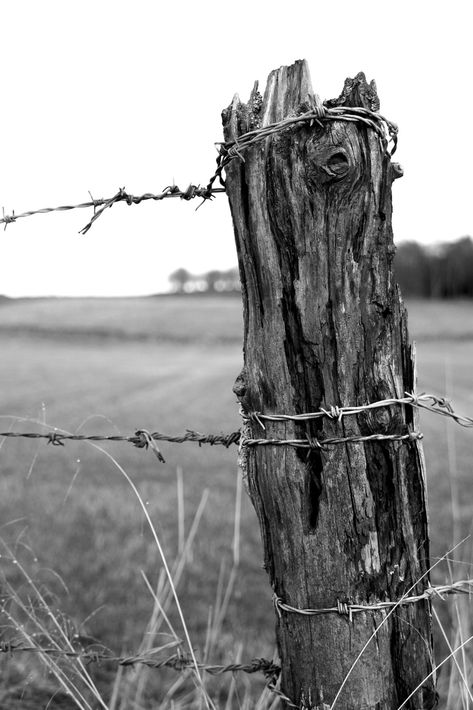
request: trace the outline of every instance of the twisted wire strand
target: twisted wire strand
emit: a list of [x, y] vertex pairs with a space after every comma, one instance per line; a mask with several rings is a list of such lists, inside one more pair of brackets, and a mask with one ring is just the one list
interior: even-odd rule
[[[10, 431], [0, 432], [0, 437], [10, 438], [42, 439], [54, 446], [64, 446], [65, 441], [128, 442], [139, 448], [146, 449], [150, 448], [160, 461], [165, 461], [157, 445], [158, 441], [177, 443], [193, 442], [200, 446], [206, 444], [213, 446], [220, 445], [228, 448], [233, 445], [244, 447], [269, 446], [286, 446], [322, 450], [327, 447], [339, 444], [384, 441], [414, 442], [423, 438], [423, 433], [414, 431], [402, 434], [374, 434], [363, 436], [355, 436], [335, 437], [319, 440], [308, 435], [303, 439], [270, 439], [245, 437], [240, 429], [229, 434], [201, 433], [188, 428], [184, 434], [170, 435], [156, 431], [152, 433], [145, 429], [139, 429], [132, 435], [71, 434], [56, 430], [43, 433], [39, 432], [20, 432]], [[424, 393], [418, 394], [406, 393], [404, 398], [393, 398], [377, 401], [366, 405], [343, 407], [334, 406], [313, 412], [292, 415], [282, 414], [265, 414], [258, 412], [241, 412], [244, 422], [257, 422], [264, 429], [264, 421], [286, 421], [303, 422], [324, 417], [340, 421], [344, 416], [353, 415], [379, 408], [395, 405], [407, 405], [425, 409], [439, 415], [449, 417], [462, 427], [473, 428], [473, 418], [457, 414], [453, 409], [451, 402], [444, 397]]]
[[[132, 667], [139, 664], [157, 670], [165, 668], [169, 668], [179, 673], [183, 673], [195, 668], [195, 663], [191, 657], [180, 654], [175, 654], [167, 658], [159, 659], [149, 653], [121, 657], [89, 649], [78, 651], [50, 647], [46, 648], [7, 641], [0, 641], [0, 652], [12, 656], [16, 653], [32, 653], [78, 660], [87, 663], [114, 663], [123, 667]], [[281, 672], [281, 667], [268, 659], [262, 658], [254, 658], [248, 663], [232, 663], [224, 665], [197, 663], [198, 670], [213, 676], [218, 676], [228, 673], [242, 672], [248, 674], [262, 673], [267, 681], [266, 686], [268, 690], [283, 700], [291, 707], [298, 707], [278, 688], [278, 682]]]
[[127, 193], [124, 187], [119, 189], [113, 197], [102, 199], [95, 199], [77, 204], [56, 206], [27, 211], [17, 214], [13, 210], [11, 215], [6, 214], [3, 207], [3, 215], [0, 219], [0, 224], [4, 223], [4, 228], [20, 219], [35, 215], [93, 207], [94, 214], [90, 221], [78, 232], [85, 235], [94, 223], [103, 213], [106, 209], [119, 202], [125, 202], [129, 205], [136, 204], [149, 200], [158, 201], [168, 198], [180, 198], [187, 201], [199, 196], [204, 201], [212, 199], [216, 193], [226, 192], [224, 188], [211, 188], [190, 184], [186, 190], [181, 190], [177, 185], [167, 186], [161, 193], [147, 193], [137, 196]]
[[65, 446], [64, 441], [117, 442], [128, 442], [138, 448], [151, 449], [161, 462], [166, 462], [155, 442], [162, 441], [173, 443], [195, 442], [200, 445], [207, 444], [211, 446], [221, 445], [227, 448], [234, 444], [241, 447], [270, 446], [288, 446], [296, 448], [324, 449], [328, 446], [347, 443], [360, 443], [374, 441], [403, 441], [410, 442], [423, 438], [423, 434], [418, 432], [411, 432], [404, 434], [375, 434], [364, 436], [350, 436], [320, 440], [309, 436], [305, 439], [255, 439], [243, 437], [240, 430], [227, 434], [203, 434], [190, 430], [181, 435], [169, 435], [159, 432], [151, 433], [147, 430], [140, 429], [133, 436], [121, 435], [95, 435], [67, 434], [56, 431], [44, 433], [36, 432], [16, 432], [12, 431], [0, 432], [0, 437], [11, 438], [44, 439], [46, 443], [55, 446]]
[[473, 428], [473, 417], [459, 415], [453, 410], [452, 403], [445, 397], [440, 397], [433, 394], [423, 393], [418, 394], [406, 392], [404, 397], [384, 399], [364, 405], [354, 406], [333, 406], [321, 408], [317, 411], [298, 414], [264, 414], [260, 412], [252, 412], [244, 413], [243, 417], [258, 422], [263, 429], [264, 427], [263, 421], [284, 421], [303, 422], [318, 419], [324, 417], [340, 421], [345, 416], [355, 415], [369, 410], [396, 405], [410, 405], [414, 407], [422, 408], [445, 417], [450, 417], [458, 424], [466, 428]]
[[356, 604], [345, 602], [337, 601], [337, 606], [317, 609], [313, 608], [298, 608], [285, 603], [281, 599], [278, 595], [273, 594], [273, 602], [279, 617], [282, 611], [307, 616], [315, 616], [323, 614], [334, 613], [347, 616], [351, 622], [354, 614], [362, 612], [381, 611], [398, 606], [411, 604], [430, 599], [437, 598], [444, 600], [444, 595], [465, 594], [471, 595], [473, 592], [473, 579], [459, 580], [447, 585], [437, 585], [427, 587], [422, 593], [402, 598], [398, 601], [381, 601], [371, 604]]
[[299, 708], [299, 705], [295, 704], [286, 694], [282, 692], [279, 686], [279, 678], [277, 683], [270, 680], [267, 684], [267, 688], [282, 701], [285, 702], [288, 707], [295, 708]]
[[[69, 650], [53, 647], [43, 647], [5, 641], [0, 641], [0, 653], [12, 654], [17, 653], [33, 653], [81, 660], [87, 663], [95, 663], [108, 662], [127, 667], [139, 664], [155, 669], [170, 668], [178, 672], [182, 672], [196, 667], [192, 657], [182, 654], [175, 654], [166, 658], [157, 658], [151, 653], [136, 654], [129, 656], [116, 656], [92, 649], [78, 650]], [[216, 665], [197, 663], [199, 669], [211, 675], [216, 676], [229, 672], [243, 672], [248, 674], [261, 673], [271, 680], [276, 679], [281, 671], [280, 666], [265, 658], [256, 658], [247, 663], [233, 663], [225, 665]]]
[[115, 442], [128, 442], [141, 449], [151, 449], [160, 462], [166, 463], [156, 443], [158, 441], [163, 441], [171, 443], [178, 443], [193, 442], [200, 445], [207, 444], [211, 446], [220, 445], [228, 448], [233, 444], [238, 444], [241, 436], [240, 431], [236, 431], [229, 434], [204, 434], [188, 429], [184, 434], [176, 435], [170, 435], [159, 432], [150, 433], [147, 429], [139, 429], [132, 435], [101, 435], [95, 434], [89, 435], [64, 433], [59, 431], [52, 431], [46, 433], [36, 432], [16, 432], [12, 431], [0, 432], [0, 437], [11, 438], [44, 439], [46, 443], [55, 446], [65, 446], [64, 441]]
[[352, 436], [328, 438], [323, 440], [319, 440], [308, 435], [306, 439], [260, 439], [242, 438], [240, 442], [241, 446], [288, 446], [296, 448], [321, 449], [322, 450], [328, 446], [347, 443], [359, 443], [381, 441], [391, 441], [412, 442], [423, 438], [422, 432], [410, 432], [405, 434], [375, 434], [363, 436]]
[[311, 127], [315, 124], [320, 126], [325, 122], [334, 121], [355, 122], [363, 124], [373, 130], [379, 137], [385, 150], [390, 140], [393, 145], [390, 153], [391, 157], [396, 150], [397, 142], [398, 127], [381, 114], [362, 107], [349, 107], [341, 106], [329, 107], [318, 102], [313, 108], [296, 116], [291, 116], [277, 122], [251, 130], [240, 136], [235, 140], [215, 143], [220, 147], [217, 159], [217, 169], [207, 185], [208, 189], [212, 189], [213, 184], [218, 178], [221, 184], [225, 185], [222, 175], [223, 170], [233, 159], [238, 158], [244, 161], [243, 151], [271, 136], [301, 124], [305, 124]]
[[[205, 188], [191, 183], [186, 190], [182, 190], [176, 185], [167, 186], [159, 193], [147, 193], [137, 196], [127, 193], [124, 187], [119, 189], [114, 196], [104, 199], [96, 199], [72, 205], [64, 205], [30, 210], [16, 214], [14, 210], [9, 214], [5, 214], [4, 207], [0, 224], [4, 224], [4, 228], [20, 219], [35, 215], [93, 207], [94, 212], [92, 219], [78, 232], [84, 236], [106, 209], [119, 202], [125, 202], [129, 205], [136, 204], [149, 200], [157, 201], [173, 197], [189, 200], [199, 196], [204, 202], [213, 198], [216, 193], [225, 192], [225, 184], [222, 174], [225, 167], [236, 157], [244, 161], [243, 151], [255, 144], [275, 134], [301, 124], [312, 126], [335, 120], [360, 123], [375, 131], [386, 150], [390, 140], [393, 144], [391, 155], [396, 151], [398, 127], [380, 114], [362, 107], [347, 107], [341, 106], [329, 107], [318, 102], [312, 109], [297, 116], [291, 116], [280, 121], [245, 133], [236, 140], [216, 143], [219, 148], [216, 170]], [[218, 179], [223, 187], [213, 187], [214, 182]]]

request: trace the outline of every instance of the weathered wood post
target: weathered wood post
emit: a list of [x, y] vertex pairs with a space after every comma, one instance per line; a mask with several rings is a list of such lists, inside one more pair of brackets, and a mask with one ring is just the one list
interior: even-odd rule
[[[244, 368], [234, 387], [246, 415], [244, 429], [246, 439], [307, 440], [306, 448], [287, 445], [243, 445], [241, 456], [244, 476], [261, 525], [265, 563], [273, 590], [282, 603], [300, 609], [337, 609], [342, 613], [346, 602], [370, 605], [386, 600], [397, 601], [427, 571], [429, 556], [422, 448], [414, 433], [414, 410], [397, 404], [339, 419], [333, 406], [361, 405], [414, 391], [414, 375], [404, 310], [392, 273], [391, 184], [400, 173], [377, 130], [357, 120], [326, 120], [323, 106], [314, 95], [305, 61], [271, 72], [263, 99], [255, 87], [246, 106], [236, 97], [222, 115], [227, 146], [246, 133], [318, 107], [319, 120], [297, 123], [254, 143], [226, 165], [226, 185], [232, 213], [242, 282], [244, 313]], [[388, 612], [376, 608], [349, 616], [335, 611], [308, 616], [279, 607], [275, 622], [282, 665], [282, 691], [300, 708], [329, 708], [355, 657]], [[405, 707], [412, 709], [435, 707], [435, 682], [431, 676], [432, 662], [430, 604], [426, 601], [397, 607], [359, 659], [335, 704], [338, 709], [395, 710], [420, 682], [422, 686]], [[324, 107], [363, 107], [374, 113], [380, 108], [375, 86], [361, 74], [346, 82], [342, 95]], [[306, 421], [260, 421], [250, 413], [301, 414], [323, 407], [332, 415]], [[410, 434], [407, 439], [340, 443], [320, 449], [317, 442], [329, 438]], [[415, 588], [416, 593], [429, 584], [425, 575]]]

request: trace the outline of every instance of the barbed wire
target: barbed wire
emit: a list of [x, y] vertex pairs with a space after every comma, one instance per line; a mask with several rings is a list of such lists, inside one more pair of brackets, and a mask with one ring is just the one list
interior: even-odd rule
[[[130, 205], [150, 200], [157, 201], [173, 197], [189, 200], [200, 197], [204, 202], [213, 198], [215, 194], [225, 192], [225, 182], [221, 174], [229, 163], [237, 158], [244, 160], [243, 151], [271, 136], [299, 125], [322, 126], [324, 122], [334, 121], [355, 122], [360, 123], [375, 131], [386, 149], [390, 139], [393, 144], [391, 155], [396, 151], [398, 129], [396, 125], [377, 112], [362, 107], [328, 106], [321, 102], [318, 97], [314, 97], [314, 107], [296, 116], [291, 116], [278, 122], [254, 129], [242, 135], [236, 140], [215, 143], [219, 148], [216, 170], [206, 187], [192, 184], [184, 191], [176, 185], [169, 185], [159, 193], [147, 193], [137, 196], [127, 193], [124, 187], [119, 189], [115, 195], [109, 198], [95, 199], [91, 196], [91, 200], [77, 204], [43, 208], [17, 213], [6, 214], [3, 207], [0, 224], [4, 224], [4, 228], [20, 219], [35, 215], [93, 207], [94, 215], [78, 233], [85, 235], [106, 209], [119, 202], [125, 202]], [[220, 188], [213, 186], [217, 178], [221, 184]]]
[[355, 122], [363, 124], [376, 132], [382, 142], [384, 149], [386, 149], [390, 140], [394, 143], [390, 153], [392, 157], [397, 147], [397, 141], [398, 127], [379, 113], [362, 107], [328, 106], [326, 102], [322, 103], [317, 95], [313, 99], [314, 104], [310, 109], [295, 116], [291, 116], [274, 123], [248, 131], [234, 140], [215, 143], [221, 147], [217, 159], [217, 168], [207, 187], [211, 189], [214, 183], [218, 178], [222, 185], [226, 185], [221, 175], [223, 170], [232, 160], [239, 158], [244, 162], [243, 151], [273, 135], [302, 124], [311, 127], [315, 125], [322, 126], [324, 122], [334, 121]]
[[[140, 653], [129, 656], [116, 656], [101, 650], [96, 650], [92, 648], [79, 650], [64, 649], [57, 647], [44, 647], [6, 641], [0, 641], [0, 653], [11, 655], [15, 653], [34, 653], [80, 660], [86, 663], [99, 663], [106, 662], [128, 667], [140, 664], [155, 669], [169, 668], [179, 672], [195, 669], [195, 663], [190, 656], [179, 653], [165, 658], [158, 658], [152, 653]], [[198, 669], [216, 677], [228, 672], [243, 672], [248, 674], [261, 673], [266, 677], [274, 681], [281, 672], [280, 666], [269, 660], [262, 658], [256, 658], [247, 663], [232, 663], [224, 665], [197, 663]]]
[[106, 435], [96, 434], [88, 435], [67, 433], [56, 430], [45, 433], [37, 432], [16, 432], [12, 431], [0, 432], [0, 437], [11, 438], [44, 439], [46, 443], [55, 446], [64, 446], [65, 441], [114, 442], [127, 442], [138, 448], [145, 449], [151, 448], [159, 460], [164, 463], [165, 461], [157, 445], [156, 441], [163, 441], [171, 443], [178, 443], [193, 442], [201, 445], [206, 444], [213, 446], [220, 445], [227, 448], [233, 444], [239, 444], [241, 435], [240, 431], [236, 431], [229, 434], [204, 434], [188, 429], [184, 434], [176, 435], [170, 435], [159, 432], [150, 433], [147, 429], [139, 429], [132, 435]]
[[277, 613], [281, 618], [281, 611], [298, 614], [306, 616], [314, 616], [331, 613], [337, 613], [348, 617], [350, 623], [354, 614], [362, 612], [381, 611], [395, 607], [400, 606], [417, 603], [421, 601], [437, 598], [444, 600], [442, 595], [466, 594], [471, 595], [473, 591], [473, 579], [466, 580], [459, 580], [447, 585], [437, 585], [427, 587], [421, 594], [403, 597], [397, 601], [381, 601], [371, 604], [354, 604], [337, 600], [337, 607], [331, 607], [314, 609], [310, 608], [298, 608], [285, 603], [282, 600], [277, 594], [273, 594], [273, 602]]
[[287, 446], [295, 448], [303, 448], [324, 450], [328, 446], [347, 443], [359, 443], [381, 441], [391, 441], [412, 442], [423, 438], [423, 434], [419, 432], [409, 432], [405, 434], [374, 434], [362, 436], [354, 436], [336, 437], [320, 440], [308, 434], [305, 439], [254, 439], [241, 437], [240, 446]]
[[331, 406], [327, 408], [321, 408], [317, 411], [298, 414], [264, 414], [260, 412], [244, 412], [242, 417], [251, 421], [255, 421], [265, 430], [263, 421], [283, 421], [304, 422], [324, 417], [341, 421], [344, 416], [355, 415], [374, 409], [396, 405], [410, 405], [414, 407], [422, 408], [445, 417], [449, 417], [465, 428], [473, 428], [473, 418], [457, 414], [453, 409], [452, 402], [445, 397], [440, 397], [433, 394], [422, 393], [418, 394], [406, 392], [404, 397], [398, 398], [390, 398], [373, 402], [365, 405], [353, 406]]
[[[332, 437], [320, 440], [308, 434], [302, 439], [287, 439], [244, 437], [241, 430], [228, 433], [202, 433], [188, 428], [184, 434], [170, 435], [156, 431], [152, 433], [146, 429], [139, 429], [132, 435], [74, 434], [56, 429], [48, 432], [24, 432], [10, 431], [0, 432], [0, 437], [9, 438], [44, 439], [46, 443], [55, 446], [64, 446], [65, 441], [114, 442], [127, 442], [138, 448], [151, 449], [161, 462], [165, 462], [156, 442], [180, 443], [193, 442], [199, 445], [222, 446], [228, 448], [234, 444], [242, 447], [271, 446], [285, 446], [323, 450], [330, 446], [348, 443], [359, 443], [383, 441], [395, 441], [411, 443], [423, 439], [423, 434], [417, 431], [387, 434], [379, 433], [357, 436]], [[354, 415], [379, 408], [397, 405], [407, 405], [424, 409], [433, 413], [452, 418], [459, 425], [466, 428], [473, 428], [473, 418], [456, 413], [450, 400], [436, 395], [424, 393], [417, 394], [405, 392], [405, 397], [380, 400], [365, 405], [341, 407], [333, 406], [313, 412], [292, 415], [284, 414], [264, 414], [260, 412], [246, 412], [242, 410], [242, 417], [245, 422], [256, 422], [265, 430], [264, 421], [290, 421], [301, 423], [324, 417], [341, 421], [344, 416]]]
[[[151, 653], [143, 653], [130, 656], [117, 656], [94, 649], [86, 649], [78, 651], [51, 647], [43, 647], [7, 641], [0, 641], [0, 652], [12, 656], [17, 653], [33, 653], [41, 655], [60, 657], [81, 661], [87, 664], [94, 663], [113, 663], [123, 667], [132, 667], [139, 664], [156, 670], [169, 668], [179, 673], [194, 670], [196, 665], [191, 657], [179, 653], [163, 659], [158, 659]], [[254, 658], [248, 663], [232, 663], [224, 665], [197, 663], [198, 670], [213, 676], [218, 676], [228, 673], [235, 673], [242, 672], [248, 674], [262, 673], [267, 681], [266, 686], [268, 690], [283, 700], [291, 707], [297, 707], [280, 689], [277, 684], [281, 673], [281, 667], [268, 659], [262, 658]]]
[[[0, 641], [0, 653], [11, 655], [18, 653], [32, 653], [80, 660], [86, 663], [113, 663], [127, 668], [139, 664], [155, 669], [169, 668], [180, 673], [196, 667], [192, 657], [180, 653], [164, 658], [158, 658], [152, 653], [148, 652], [125, 656], [116, 656], [102, 649], [90, 648], [77, 650], [54, 647], [44, 647], [11, 641]], [[298, 614], [304, 616], [314, 616], [331, 613], [335, 613], [348, 617], [349, 622], [353, 622], [353, 617], [356, 613], [381, 611], [435, 598], [444, 600], [444, 595], [465, 594], [471, 595], [473, 588], [473, 578], [442, 585], [429, 586], [420, 594], [404, 597], [397, 601], [382, 601], [372, 604], [354, 604], [337, 600], [337, 606], [317, 609], [295, 607], [285, 603], [277, 594], [273, 594], [273, 602], [277, 613], [280, 618], [283, 612]], [[265, 658], [256, 658], [246, 663], [232, 663], [224, 665], [197, 663], [198, 669], [216, 677], [227, 673], [243, 672], [249, 674], [262, 673], [267, 680], [268, 689], [283, 699], [292, 707], [298, 707], [280, 691], [276, 684], [281, 672], [280, 666]]]
[[107, 209], [119, 202], [125, 202], [129, 205], [138, 204], [145, 201], [160, 201], [167, 198], [179, 198], [187, 201], [199, 196], [204, 201], [212, 199], [216, 193], [225, 192], [225, 188], [211, 188], [190, 184], [186, 190], [182, 190], [176, 185], [167, 186], [164, 190], [157, 194], [147, 193], [137, 196], [127, 193], [124, 187], [119, 189], [113, 197], [97, 199], [93, 198], [89, 201], [71, 205], [65, 205], [36, 209], [17, 214], [13, 211], [11, 215], [6, 214], [2, 207], [3, 215], [0, 219], [0, 224], [4, 223], [4, 228], [20, 219], [35, 215], [93, 207], [94, 214], [90, 221], [78, 232], [83, 235], [87, 233], [93, 224], [103, 213]]
[[279, 686], [280, 684], [280, 676], [275, 683], [271, 680], [267, 683], [266, 687], [282, 701], [289, 707], [298, 709], [300, 706], [294, 703], [286, 694], [282, 692]]
[[380, 441], [401, 441], [411, 442], [423, 438], [423, 434], [418, 432], [410, 432], [406, 434], [375, 434], [364, 436], [351, 436], [319, 440], [309, 435], [304, 439], [255, 439], [243, 437], [240, 430], [227, 434], [203, 434], [188, 429], [184, 435], [169, 435], [158, 432], [151, 433], [145, 429], [137, 430], [134, 435], [100, 435], [96, 434], [88, 435], [63, 433], [58, 431], [44, 433], [36, 432], [16, 432], [12, 431], [0, 432], [0, 437], [11, 438], [44, 439], [46, 443], [55, 446], [64, 446], [64, 441], [113, 442], [128, 442], [138, 448], [151, 449], [161, 463], [166, 462], [156, 442], [161, 441], [172, 443], [194, 442], [200, 445], [207, 444], [212, 446], [221, 445], [228, 449], [233, 443], [242, 447], [271, 446], [289, 446], [295, 448], [303, 448], [325, 450], [328, 446], [347, 443], [356, 443]]

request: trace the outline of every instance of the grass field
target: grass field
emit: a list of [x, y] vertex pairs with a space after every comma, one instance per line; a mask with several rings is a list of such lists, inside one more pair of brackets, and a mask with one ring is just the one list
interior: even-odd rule
[[[130, 434], [139, 428], [175, 434], [190, 428], [204, 432], [233, 432], [240, 424], [232, 386], [242, 364], [240, 299], [234, 298], [163, 297], [142, 299], [49, 299], [13, 301], [0, 305], [0, 339], [2, 348], [0, 430], [40, 430], [36, 421], [73, 432]], [[133, 653], [141, 642], [154, 601], [142, 578], [142, 569], [155, 587], [162, 565], [138, 501], [122, 473], [107, 455], [89, 444], [70, 442], [63, 448], [44, 445], [44, 441], [4, 439], [0, 445], [1, 536], [8, 546], [0, 560], [4, 576], [19, 590], [28, 589], [20, 565], [47, 587], [52, 606], [71, 618], [79, 632], [92, 636], [119, 655]], [[162, 444], [166, 463], [161, 465], [152, 454], [123, 443], [101, 445], [132, 478], [159, 533], [169, 562], [178, 557], [203, 497], [205, 505], [178, 589], [194, 647], [203, 659], [209, 635], [209, 609], [213, 609], [217, 642], [211, 649], [211, 661], [228, 662], [237, 657], [272, 656], [274, 650], [273, 613], [270, 590], [263, 570], [258, 528], [253, 509], [244, 494], [241, 507], [238, 569], [234, 565], [234, 530], [237, 481], [236, 447], [229, 449]], [[473, 415], [473, 303], [414, 302], [409, 304], [411, 336], [417, 341], [419, 389], [451, 396], [459, 412]], [[471, 489], [473, 433], [426, 412], [421, 419], [427, 464], [433, 558], [445, 553], [453, 541], [470, 532], [473, 497]], [[25, 691], [25, 678], [33, 678], [32, 659], [25, 656], [1, 660], [4, 681]], [[215, 620], [232, 567], [237, 578], [221, 626]], [[145, 700], [150, 703], [163, 696], [162, 676], [155, 672], [148, 682]], [[101, 667], [95, 672], [106, 702], [115, 670]], [[459, 575], [469, 576], [470, 544], [457, 550]], [[225, 694], [231, 681], [211, 683], [212, 692]], [[183, 493], [178, 504], [177, 471], [182, 471]], [[262, 684], [255, 681], [248, 692], [258, 696]], [[436, 582], [444, 579], [445, 567], [433, 576]], [[452, 521], [451, 490], [454, 494], [455, 530]], [[441, 617], [447, 623], [449, 611], [446, 604]], [[175, 677], [167, 673], [167, 689]]]

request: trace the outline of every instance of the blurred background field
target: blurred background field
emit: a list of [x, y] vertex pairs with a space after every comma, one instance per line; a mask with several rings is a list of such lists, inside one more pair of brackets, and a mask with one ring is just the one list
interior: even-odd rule
[[[5, 300], [0, 307], [0, 339], [2, 352], [0, 430], [40, 431], [39, 422], [81, 434], [131, 434], [139, 428], [175, 434], [190, 428], [203, 432], [232, 432], [239, 427], [238, 407], [231, 388], [242, 364], [242, 321], [240, 297], [211, 295], [107, 299], [33, 299]], [[3, 575], [19, 589], [27, 586], [16, 561], [48, 588], [53, 608], [68, 616], [78, 633], [93, 637], [117, 654], [134, 653], [142, 640], [154, 602], [141, 574], [142, 569], [155, 587], [162, 567], [142, 511], [127, 481], [107, 455], [87, 443], [70, 442], [64, 447], [46, 446], [44, 440], [4, 439], [0, 441], [1, 536], [8, 545], [0, 560]], [[123, 443], [99, 445], [111, 454], [136, 484], [160, 536], [170, 564], [179, 557], [197, 511], [200, 523], [191, 549], [187, 552], [178, 590], [197, 656], [226, 664], [236, 658], [274, 655], [274, 615], [270, 590], [264, 571], [256, 516], [245, 493], [237, 513], [237, 450], [162, 443], [163, 465], [152, 454]], [[412, 301], [408, 303], [410, 334], [417, 343], [419, 390], [450, 396], [458, 412], [473, 415], [473, 307], [471, 301]], [[473, 505], [472, 476], [473, 433], [445, 419], [422, 412], [421, 421], [426, 456], [433, 560], [470, 532]], [[0, 659], [5, 677], [21, 685], [31, 672], [31, 658]], [[469, 541], [455, 552], [457, 578], [471, 577]], [[110, 694], [115, 670], [104, 666], [95, 671], [105, 699]], [[163, 698], [162, 675], [154, 671], [147, 690], [150, 698]], [[444, 564], [433, 572], [434, 582], [443, 582], [449, 572]], [[454, 608], [443, 602], [438, 608], [446, 625]], [[247, 693], [259, 694], [263, 682], [255, 680]], [[228, 602], [223, 598], [231, 574], [234, 581]], [[229, 679], [223, 689], [214, 681], [215, 692], [227, 693]], [[438, 633], [438, 653], [446, 651]], [[239, 526], [235, 548], [235, 515]], [[214, 640], [208, 642], [213, 622]], [[181, 479], [184, 490], [178, 502]]]

